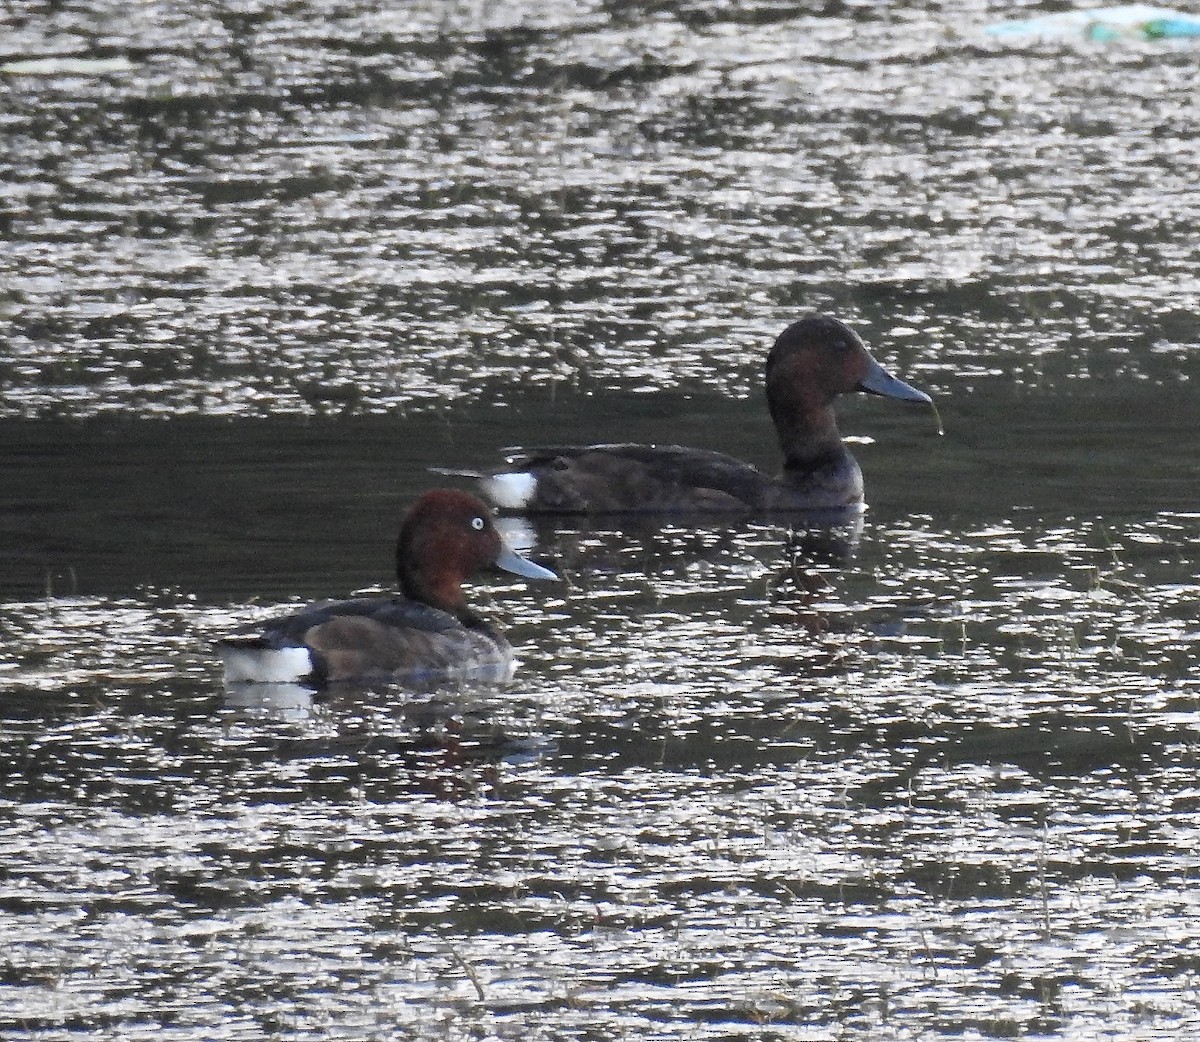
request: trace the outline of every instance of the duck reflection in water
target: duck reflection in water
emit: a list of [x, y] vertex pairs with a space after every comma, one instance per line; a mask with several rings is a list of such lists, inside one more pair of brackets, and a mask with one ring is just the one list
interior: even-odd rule
[[440, 684], [403, 685], [403, 697], [397, 697], [396, 684], [336, 684], [319, 689], [299, 684], [236, 683], [225, 686], [225, 709], [248, 721], [295, 725], [321, 721], [323, 726], [264, 730], [263, 755], [272, 759], [299, 759], [345, 756], [366, 764], [376, 763], [380, 756], [395, 757], [405, 764], [412, 790], [452, 800], [470, 795], [481, 783], [495, 783], [500, 763], [529, 763], [557, 750], [555, 738], [530, 730], [529, 721], [511, 713], [511, 694], [497, 689], [493, 682], [443, 680]]

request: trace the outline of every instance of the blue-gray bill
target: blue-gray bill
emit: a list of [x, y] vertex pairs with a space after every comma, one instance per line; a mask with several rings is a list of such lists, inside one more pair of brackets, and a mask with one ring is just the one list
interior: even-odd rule
[[495, 561], [496, 567], [527, 579], [548, 580], [558, 580], [559, 576], [552, 571], [526, 559], [505, 545]]
[[932, 399], [928, 394], [900, 380], [889, 373], [872, 357], [868, 371], [860, 383], [860, 388], [869, 393], [901, 400], [932, 404]]

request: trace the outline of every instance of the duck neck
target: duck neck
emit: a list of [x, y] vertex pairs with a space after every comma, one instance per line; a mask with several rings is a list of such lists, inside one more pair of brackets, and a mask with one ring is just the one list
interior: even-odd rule
[[784, 472], [807, 472], [842, 459], [846, 454], [831, 404], [808, 401], [782, 403], [772, 400], [770, 408], [784, 462]]
[[453, 615], [466, 626], [478, 626], [483, 621], [467, 606], [460, 579], [452, 575], [426, 571], [419, 568], [406, 568], [402, 566], [398, 568], [399, 587], [403, 595], [410, 600], [422, 603]]

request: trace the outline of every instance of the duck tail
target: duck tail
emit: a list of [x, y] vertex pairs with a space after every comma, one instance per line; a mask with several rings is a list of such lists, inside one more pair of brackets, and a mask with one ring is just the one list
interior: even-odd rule
[[315, 671], [309, 648], [302, 646], [272, 647], [261, 637], [227, 639], [218, 643], [217, 648], [224, 665], [226, 683], [293, 683], [311, 677]]

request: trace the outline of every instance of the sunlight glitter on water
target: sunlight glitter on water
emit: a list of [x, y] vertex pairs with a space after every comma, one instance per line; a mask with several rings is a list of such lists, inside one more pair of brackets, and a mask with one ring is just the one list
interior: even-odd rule
[[[1194, 45], [999, 44], [974, 31], [999, 15], [990, 4], [602, 6], [419, 3], [400, 10], [314, 0], [277, 10], [62, 4], [2, 14], [7, 61], [63, 62], [0, 76], [8, 146], [0, 160], [1, 423], [8, 509], [0, 512], [0, 738], [6, 751], [0, 798], [1, 1037], [246, 1038], [636, 1038], [1191, 1037], [1200, 1023], [1194, 839], [1200, 596], [1195, 488]], [[485, 468], [506, 444], [593, 440], [682, 441], [777, 465], [760, 389], [763, 355], [783, 325], [814, 307], [842, 314], [892, 370], [934, 393], [946, 422], [848, 400], [839, 414], [865, 472], [871, 506], [854, 556], [812, 563], [790, 551], [786, 525], [559, 526], [535, 551], [568, 578], [555, 591], [478, 584], [471, 596], [520, 648], [520, 672], [504, 689], [224, 692], [211, 643], [238, 622], [313, 598], [388, 585], [397, 514], [441, 467]]]

